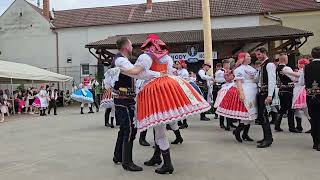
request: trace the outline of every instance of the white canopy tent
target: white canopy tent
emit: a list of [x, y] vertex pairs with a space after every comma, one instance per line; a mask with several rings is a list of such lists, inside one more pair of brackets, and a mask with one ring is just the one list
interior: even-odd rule
[[71, 77], [67, 76], [48, 71], [43, 69], [32, 66], [25, 64], [6, 61], [0, 60], [0, 83], [12, 83], [12, 80], [14, 80], [14, 83], [28, 83], [33, 82], [37, 83], [44, 82], [66, 82], [71, 81], [74, 79]]
[[[11, 84], [11, 94], [13, 91], [13, 84], [22, 83], [34, 83], [55, 82], [66, 82], [71, 81], [74, 79], [71, 77], [67, 76], [48, 71], [40, 68], [25, 64], [6, 61], [0, 60], [0, 84]], [[12, 99], [13, 103], [14, 105], [14, 99]]]

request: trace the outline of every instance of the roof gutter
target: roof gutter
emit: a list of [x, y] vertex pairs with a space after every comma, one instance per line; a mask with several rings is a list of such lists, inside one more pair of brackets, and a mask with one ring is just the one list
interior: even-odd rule
[[281, 25], [282, 26], [283, 26], [283, 22], [281, 18], [273, 15], [272, 14], [271, 12], [267, 12], [269, 13], [265, 13], [264, 16], [265, 18], [275, 21], [279, 22]]

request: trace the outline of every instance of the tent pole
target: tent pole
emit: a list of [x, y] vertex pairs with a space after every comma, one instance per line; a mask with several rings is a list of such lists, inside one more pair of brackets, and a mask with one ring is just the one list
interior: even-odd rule
[[11, 88], [12, 100], [13, 114], [16, 114], [15, 109], [14, 99], [13, 90], [13, 80], [11, 77], [10, 81], [11, 79]]

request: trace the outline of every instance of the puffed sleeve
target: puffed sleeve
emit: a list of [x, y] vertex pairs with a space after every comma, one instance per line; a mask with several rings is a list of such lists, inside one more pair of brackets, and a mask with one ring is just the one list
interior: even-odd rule
[[234, 80], [243, 80], [245, 78], [244, 75], [242, 68], [238, 67], [240, 68], [236, 68], [234, 71], [234, 76], [235, 76]]
[[145, 70], [149, 70], [150, 69], [152, 64], [152, 60], [150, 56], [146, 54], [143, 54], [139, 56], [135, 64], [135, 66], [140, 66], [144, 68]]

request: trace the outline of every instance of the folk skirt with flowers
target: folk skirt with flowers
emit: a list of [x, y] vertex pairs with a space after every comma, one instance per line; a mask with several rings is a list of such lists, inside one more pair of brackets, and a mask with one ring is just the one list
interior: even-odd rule
[[240, 95], [240, 94], [238, 90], [235, 86], [231, 87], [225, 94], [222, 100], [218, 106], [216, 112], [219, 115], [229, 118], [241, 120], [241, 122], [246, 123], [250, 123], [257, 119], [258, 113], [256, 97], [257, 99], [257, 85], [253, 83], [243, 83], [242, 87], [244, 92], [245, 100], [241, 102]]
[[145, 84], [137, 95], [136, 100], [136, 112], [137, 110], [136, 122], [137, 128], [141, 131], [145, 130], [149, 128], [163, 124], [166, 124], [184, 119], [192, 115], [199, 114], [206, 111], [210, 110], [211, 106], [193, 87], [190, 83], [183, 79], [179, 77], [175, 76], [166, 76], [162, 77], [156, 78], [150, 81]]
[[307, 100], [306, 102], [307, 97], [307, 93], [305, 87], [306, 86], [303, 86], [295, 85], [293, 92], [293, 96], [292, 109], [302, 109], [307, 108]]

